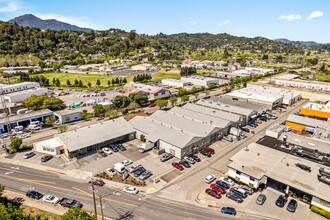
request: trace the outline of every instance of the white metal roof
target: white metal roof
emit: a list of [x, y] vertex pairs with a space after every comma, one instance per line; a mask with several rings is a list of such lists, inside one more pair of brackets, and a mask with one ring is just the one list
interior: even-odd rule
[[314, 110], [325, 112], [326, 112], [330, 113], [330, 104], [325, 105], [321, 104], [313, 103], [307, 103], [307, 104], [302, 107], [302, 108]]
[[297, 115], [293, 114], [292, 114], [290, 115], [289, 115], [286, 121], [293, 122], [299, 124], [305, 125], [311, 127], [318, 128], [322, 128], [326, 130], [330, 130], [330, 122], [326, 121], [318, 120], [320, 119], [315, 119], [307, 117]]
[[244, 108], [237, 106], [226, 104], [219, 102], [213, 102], [212, 100], [208, 100], [200, 99], [196, 104], [212, 108], [225, 111], [235, 113], [233, 114], [238, 114], [246, 116], [250, 116], [256, 113], [255, 111], [250, 109]]

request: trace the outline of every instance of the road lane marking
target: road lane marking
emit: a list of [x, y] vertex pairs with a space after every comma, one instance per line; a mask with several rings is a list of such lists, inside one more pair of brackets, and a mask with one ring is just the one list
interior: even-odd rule
[[187, 219], [194, 220], [198, 220], [200, 219], [189, 217]]
[[89, 193], [75, 187], [71, 187], [74, 189], [86, 195], [93, 197], [93, 195]]
[[[36, 182], [32, 180], [25, 179], [9, 176], [4, 175], [0, 174], [0, 176], [7, 178], [18, 180], [25, 182], [32, 183], [39, 185], [48, 187], [65, 191], [73, 192], [74, 193], [78, 193], [83, 195], [87, 195], [92, 197], [92, 194], [90, 194], [86, 192], [81, 192], [78, 190], [78, 192], [74, 190], [58, 187], [50, 185], [37, 182]], [[129, 206], [136, 207], [138, 206], [136, 205], [119, 201], [106, 198], [103, 198], [103, 200], [106, 200], [112, 202]], [[79, 188], [75, 188], [77, 189]]]
[[56, 182], [47, 181], [37, 180], [28, 180], [34, 182], [47, 183], [52, 184], [56, 184]]
[[6, 172], [5, 175], [7, 175], [12, 173], [14, 172]]

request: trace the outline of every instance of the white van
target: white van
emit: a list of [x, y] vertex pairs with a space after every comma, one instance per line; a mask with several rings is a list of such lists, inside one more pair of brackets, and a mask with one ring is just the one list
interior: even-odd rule
[[123, 173], [127, 170], [125, 170], [125, 166], [121, 163], [117, 163], [113, 165], [113, 169], [114, 169], [119, 173]]

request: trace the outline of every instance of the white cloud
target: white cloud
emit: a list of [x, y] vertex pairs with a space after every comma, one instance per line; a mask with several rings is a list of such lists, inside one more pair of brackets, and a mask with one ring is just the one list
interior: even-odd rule
[[324, 13], [321, 11], [313, 11], [306, 19], [306, 20], [310, 20], [315, 18], [323, 16]]
[[229, 20], [225, 20], [225, 21], [218, 23], [215, 24], [220, 27], [224, 25], [227, 25], [231, 23]]
[[107, 29], [94, 23], [87, 17], [85, 16], [67, 16], [58, 14], [54, 14], [50, 13], [51, 14], [46, 14], [34, 13], [36, 16], [42, 19], [55, 19], [59, 21], [75, 25], [82, 27], [90, 28], [98, 30]]
[[13, 12], [18, 10], [19, 9], [19, 5], [18, 2], [7, 0], [0, 0], [0, 12]]
[[302, 19], [300, 18], [302, 17], [298, 14], [290, 14], [288, 15], [281, 15], [279, 18], [279, 19], [291, 21]]
[[195, 21], [190, 24], [195, 25], [199, 23]]
[[187, 19], [192, 20], [193, 20], [193, 17], [190, 17]]
[[185, 24], [181, 23], [180, 26], [187, 26]]

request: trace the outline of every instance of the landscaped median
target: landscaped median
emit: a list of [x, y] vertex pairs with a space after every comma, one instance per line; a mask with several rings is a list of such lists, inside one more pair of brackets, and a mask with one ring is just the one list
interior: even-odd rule
[[330, 219], [330, 212], [327, 211], [319, 208], [315, 206], [312, 205], [311, 207], [311, 211], [315, 212], [329, 219]]
[[128, 173], [128, 177], [124, 180], [123, 179], [123, 174], [119, 174], [112, 177], [105, 172], [101, 172], [103, 173], [97, 174], [96, 173], [95, 177], [113, 181], [125, 184], [128, 184], [136, 186], [142, 186], [142, 187], [146, 186], [146, 182], [144, 181], [140, 181], [136, 179], [129, 174]]

